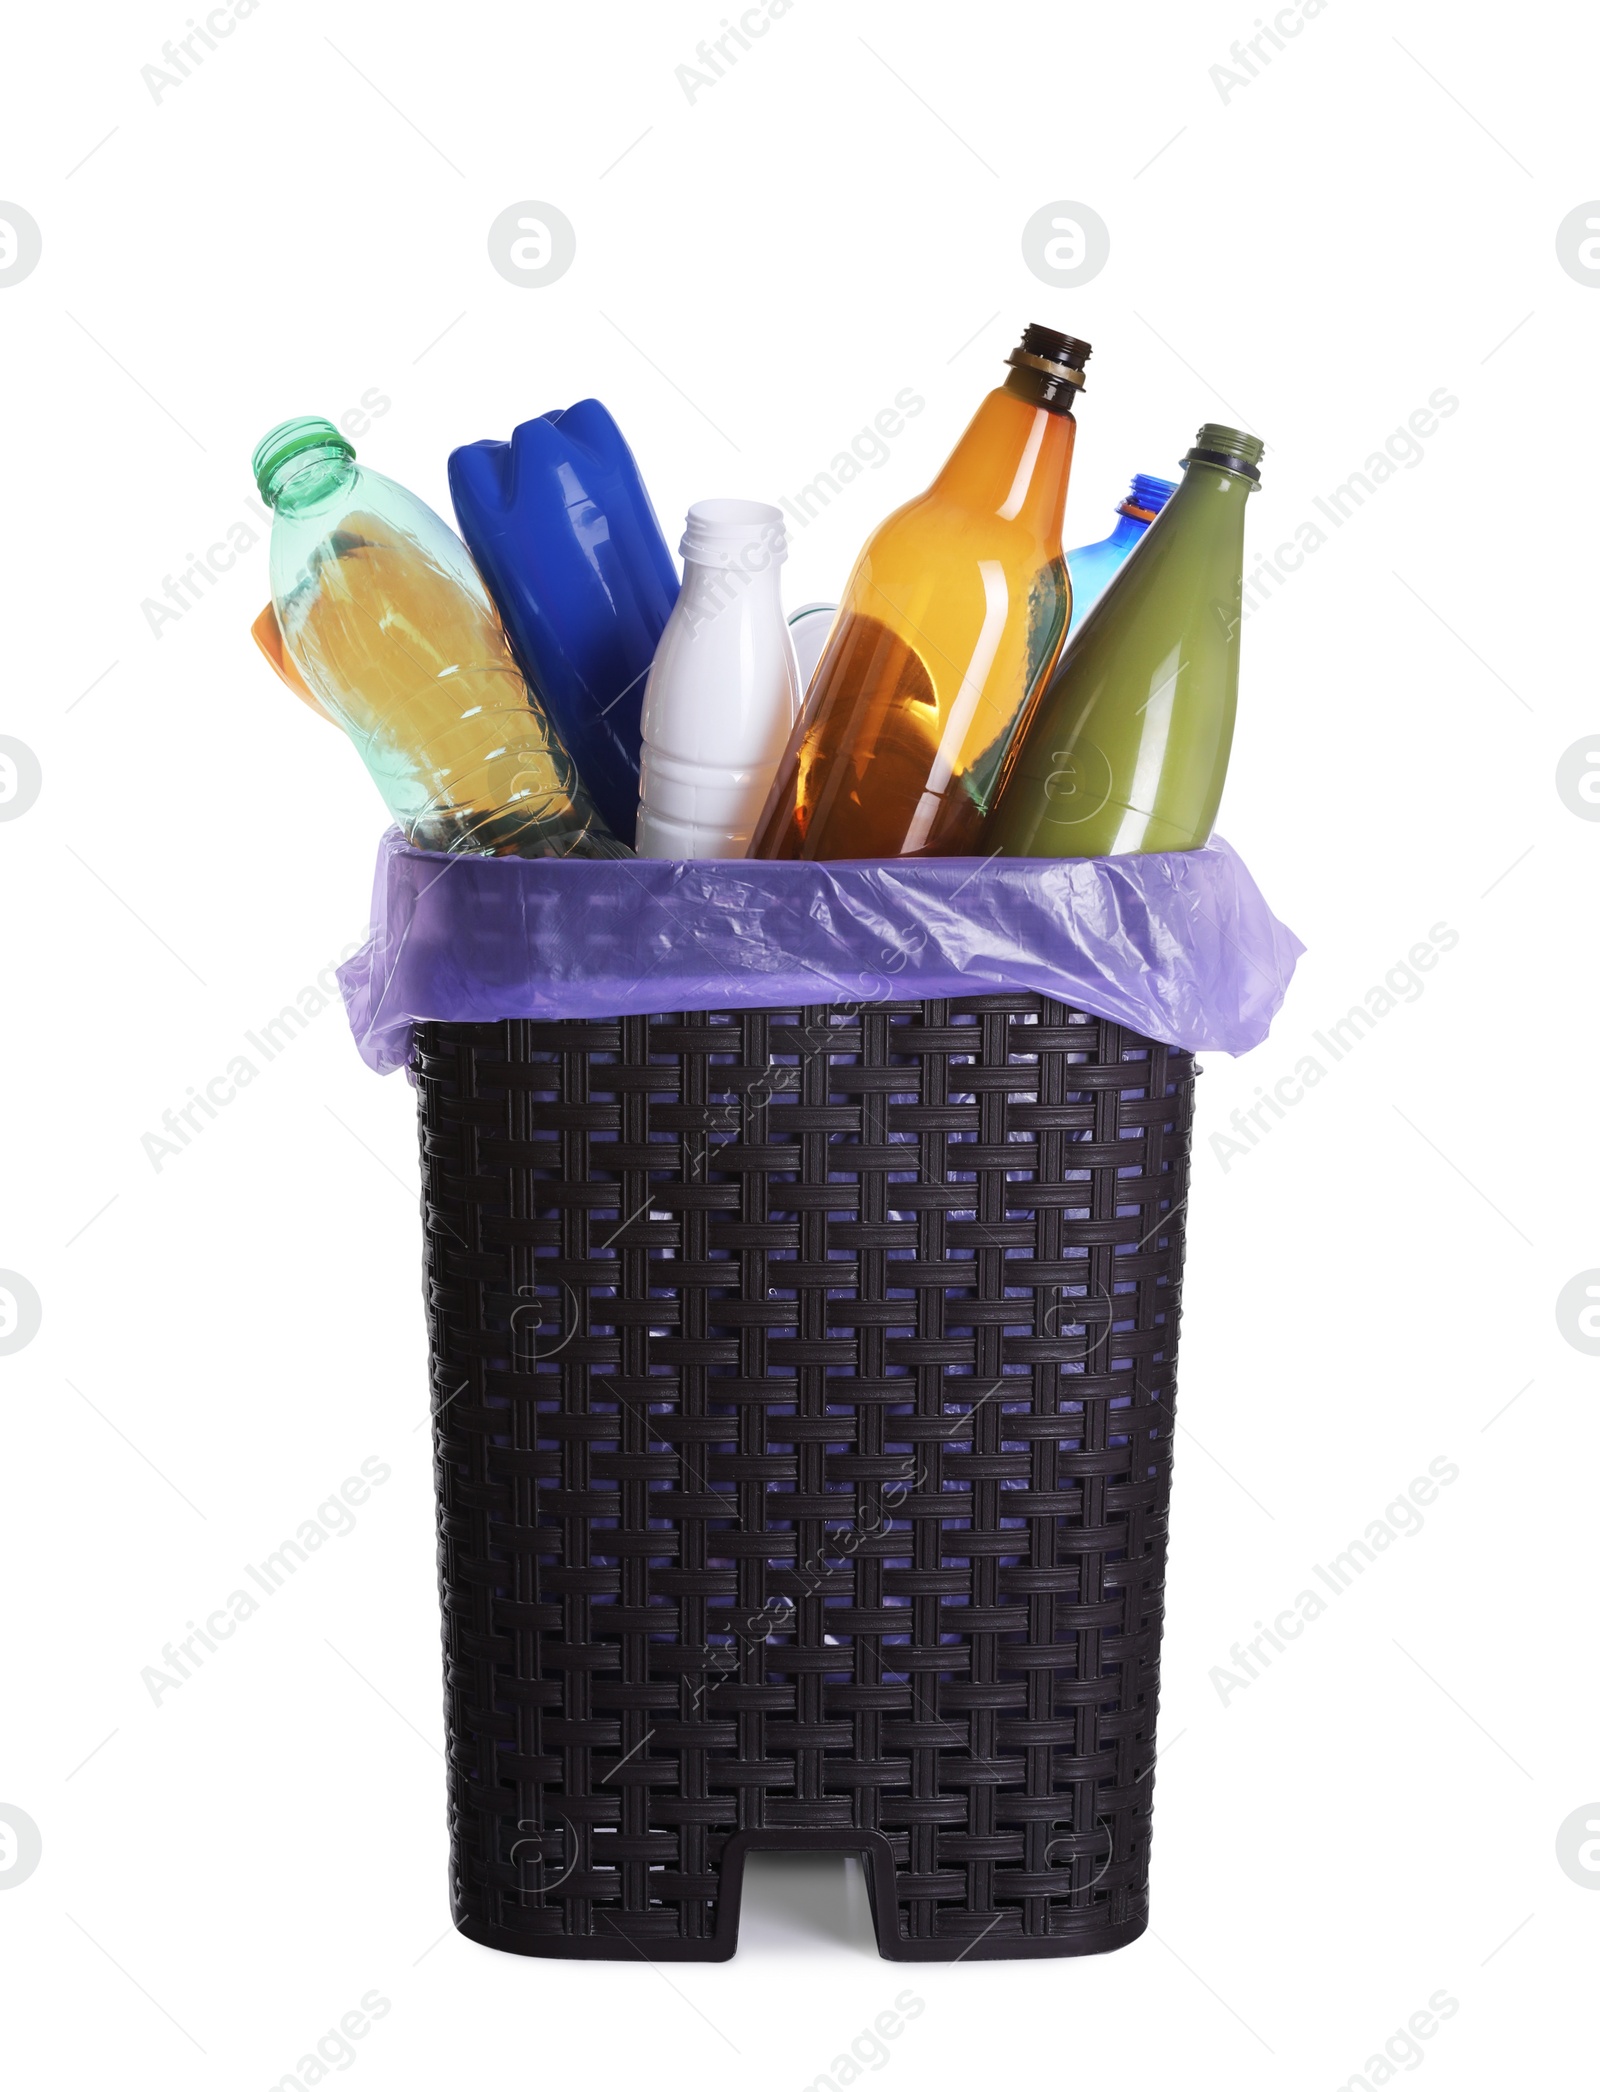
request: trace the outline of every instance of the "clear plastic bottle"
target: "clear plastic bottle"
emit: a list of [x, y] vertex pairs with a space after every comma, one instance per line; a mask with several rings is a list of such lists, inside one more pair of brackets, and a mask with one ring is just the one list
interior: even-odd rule
[[1177, 485], [1155, 476], [1135, 473], [1127, 498], [1117, 507], [1117, 523], [1108, 538], [1066, 552], [1066, 561], [1072, 589], [1072, 604], [1068, 638], [1080, 627], [1089, 611], [1175, 491]]
[[787, 552], [782, 512], [763, 503], [716, 499], [691, 506], [680, 550], [685, 566], [682, 589], [658, 645], [644, 695], [637, 852], [642, 857], [696, 859], [744, 857], [800, 708], [801, 689], [795, 651], [781, 605], [779, 570]]
[[400, 485], [357, 465], [352, 445], [330, 422], [306, 416], [275, 427], [258, 445], [252, 465], [262, 495], [275, 511], [269, 552], [272, 596], [285, 652], [321, 706], [348, 734], [407, 840], [430, 851], [529, 856], [617, 857], [631, 854], [607, 830], [506, 643], [497, 615], [463, 545], [438, 515]]
[[802, 696], [807, 692], [838, 611], [838, 605], [817, 602], [803, 605], [789, 615], [788, 622], [796, 653]]

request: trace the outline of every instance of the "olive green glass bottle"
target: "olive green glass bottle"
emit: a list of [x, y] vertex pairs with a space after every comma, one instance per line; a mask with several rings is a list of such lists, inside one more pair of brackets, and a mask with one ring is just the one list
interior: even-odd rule
[[1013, 749], [974, 853], [1073, 858], [1198, 848], [1209, 839], [1221, 796], [1231, 747], [1237, 697], [1245, 503], [1259, 480], [1260, 438], [1208, 423], [1185, 460], [1184, 480], [1075, 634]]

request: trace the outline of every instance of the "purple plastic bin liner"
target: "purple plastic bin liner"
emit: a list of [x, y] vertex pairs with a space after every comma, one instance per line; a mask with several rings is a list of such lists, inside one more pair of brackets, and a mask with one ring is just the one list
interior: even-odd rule
[[1240, 858], [1219, 838], [1197, 851], [1078, 860], [910, 859], [814, 863], [797, 861], [543, 860], [434, 854], [408, 846], [396, 828], [379, 845], [370, 939], [338, 972], [361, 1057], [381, 1074], [407, 1064], [414, 1020], [591, 1019], [652, 1012], [882, 1002], [1012, 991], [1040, 992], [1178, 1047], [1244, 1053], [1264, 1039], [1304, 946], [1271, 912]]

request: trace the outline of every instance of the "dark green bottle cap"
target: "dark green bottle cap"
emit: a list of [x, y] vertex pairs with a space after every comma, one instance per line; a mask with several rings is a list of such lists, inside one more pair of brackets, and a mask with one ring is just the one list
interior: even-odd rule
[[1256, 484], [1260, 482], [1259, 462], [1266, 446], [1260, 437], [1223, 425], [1207, 423], [1200, 428], [1193, 447], [1184, 462], [1200, 462], [1236, 472]]

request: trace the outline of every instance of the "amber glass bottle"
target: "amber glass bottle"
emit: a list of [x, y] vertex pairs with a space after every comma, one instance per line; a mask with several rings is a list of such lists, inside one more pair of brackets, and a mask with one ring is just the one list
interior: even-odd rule
[[1069, 623], [1071, 595], [1060, 535], [1076, 428], [1071, 410], [1090, 351], [1088, 344], [1038, 325], [1027, 328], [1003, 385], [988, 395], [931, 487], [883, 521], [862, 550], [751, 847], [752, 857], [824, 859], [961, 853], [973, 845], [1007, 749], [1056, 660]]

